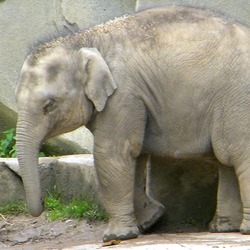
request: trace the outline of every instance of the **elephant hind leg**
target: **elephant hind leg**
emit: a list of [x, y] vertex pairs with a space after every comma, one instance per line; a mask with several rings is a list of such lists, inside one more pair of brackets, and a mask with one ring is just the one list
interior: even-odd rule
[[240, 227], [240, 232], [243, 234], [250, 234], [250, 161], [248, 160], [238, 166], [236, 166], [236, 171], [238, 178], [239, 182], [240, 192], [242, 203], [242, 213], [243, 213], [241, 226]]
[[165, 208], [162, 204], [148, 196], [146, 193], [146, 177], [147, 175], [146, 170], [147, 170], [146, 166], [149, 159], [148, 155], [141, 155], [137, 160], [136, 172], [135, 183], [134, 206], [134, 211], [138, 224], [138, 226], [142, 232], [146, 231], [148, 229], [156, 223], [162, 216], [165, 212]]
[[239, 189], [238, 181], [235, 172], [234, 168], [221, 165], [219, 168], [219, 182], [217, 198], [217, 206], [215, 215], [212, 221], [209, 226], [210, 232], [234, 232], [240, 230], [240, 226], [242, 219], [242, 204]]

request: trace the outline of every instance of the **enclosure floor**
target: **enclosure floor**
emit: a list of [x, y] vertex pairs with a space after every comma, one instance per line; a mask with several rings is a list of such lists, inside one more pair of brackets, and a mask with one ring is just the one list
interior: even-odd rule
[[[229, 249], [250, 250], [250, 236], [242, 235], [239, 233], [213, 233], [204, 232], [200, 233], [189, 233], [167, 234], [161, 234], [143, 235], [136, 239], [129, 240], [120, 242], [119, 244], [111, 246], [107, 246], [104, 248], [105, 250], [112, 249], [117, 249], [121, 250], [125, 249], [144, 250], [167, 250], [169, 249], [174, 250], [209, 249]], [[91, 243], [83, 245], [70, 248], [66, 248], [63, 250], [94, 250], [102, 248], [102, 242], [98, 243]]]

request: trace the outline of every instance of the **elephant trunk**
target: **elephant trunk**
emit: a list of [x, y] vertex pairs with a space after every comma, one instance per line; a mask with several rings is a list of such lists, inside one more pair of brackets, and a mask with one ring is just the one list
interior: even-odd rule
[[[17, 126], [16, 138], [17, 156], [20, 168], [26, 196], [27, 204], [29, 212], [32, 216], [38, 216], [44, 211], [43, 204], [41, 193], [41, 189], [39, 173], [38, 168], [38, 157], [39, 147], [42, 140], [40, 140], [41, 136], [38, 136], [35, 131], [39, 131], [38, 127], [33, 124], [38, 122], [34, 118], [34, 117], [27, 119], [27, 114], [25, 120], [23, 114], [19, 116]], [[35, 122], [29, 122], [33, 120]]]

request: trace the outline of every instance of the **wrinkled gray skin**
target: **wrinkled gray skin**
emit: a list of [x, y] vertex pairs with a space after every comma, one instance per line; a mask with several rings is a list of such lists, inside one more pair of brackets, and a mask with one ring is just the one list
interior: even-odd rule
[[[250, 74], [249, 66], [250, 56], [250, 31], [245, 27], [223, 19], [210, 12], [180, 7], [150, 10], [109, 22], [77, 35], [58, 39], [39, 47], [28, 56], [23, 66], [16, 94], [19, 115], [17, 129], [17, 149], [30, 213], [38, 217], [43, 211], [39, 178], [37, 167], [37, 153], [40, 145], [47, 138], [76, 129], [85, 124], [94, 134], [94, 158], [104, 205], [109, 215], [109, 225], [103, 237], [103, 241], [137, 237], [140, 228], [146, 229], [155, 223], [164, 212], [164, 207], [146, 195], [144, 173], [148, 155], [152, 154], [177, 158], [187, 158], [214, 155], [225, 167], [220, 169], [220, 182], [218, 194], [218, 205], [215, 218], [211, 224], [211, 231], [230, 231], [239, 230], [246, 235], [250, 233]], [[233, 190], [235, 199], [227, 199], [231, 195], [228, 190]], [[237, 185], [239, 181], [240, 192]]]

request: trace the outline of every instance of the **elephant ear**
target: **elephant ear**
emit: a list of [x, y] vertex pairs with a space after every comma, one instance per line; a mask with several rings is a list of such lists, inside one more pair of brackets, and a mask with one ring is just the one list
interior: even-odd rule
[[88, 98], [92, 101], [97, 111], [99, 112], [103, 110], [107, 101], [108, 97], [111, 96], [117, 87], [109, 68], [104, 59], [100, 53], [96, 48], [81, 48], [78, 53], [80, 54], [81, 66], [87, 75], [85, 86], [85, 93]]

